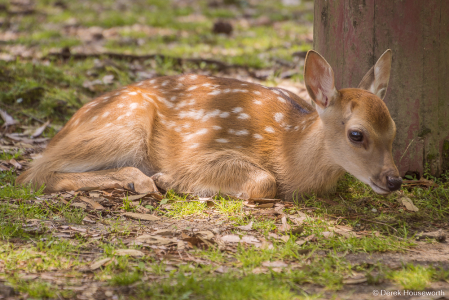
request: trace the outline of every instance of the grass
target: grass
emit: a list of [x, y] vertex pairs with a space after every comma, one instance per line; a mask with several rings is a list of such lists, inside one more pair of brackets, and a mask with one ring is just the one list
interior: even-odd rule
[[[191, 230], [202, 219], [238, 235], [260, 235], [273, 245], [272, 249], [241, 245], [223, 249], [217, 246], [177, 253], [169, 247], [130, 246], [126, 241], [149, 230], [154, 224], [143, 223], [136, 225], [107, 210], [95, 214], [96, 225], [103, 232], [96, 239], [82, 235], [69, 239], [51, 237], [59, 221], [69, 225], [82, 224], [87, 212], [42, 195], [42, 188], [34, 191], [29, 187], [15, 187], [16, 171], [0, 172], [0, 277], [5, 278], [21, 296], [34, 299], [57, 298], [74, 298], [75, 292], [67, 292], [42, 280], [24, 281], [14, 274], [26, 272], [35, 274], [56, 272], [77, 279], [87, 276], [89, 280], [111, 289], [125, 298], [180, 299], [312, 299], [337, 297], [335, 291], [344, 290], [344, 279], [358, 273], [366, 275], [370, 284], [396, 283], [404, 288], [417, 290], [428, 288], [432, 282], [449, 280], [448, 269], [408, 264], [399, 270], [391, 270], [383, 264], [352, 264], [343, 257], [348, 253], [402, 252], [415, 246], [414, 234], [427, 227], [446, 223], [449, 216], [449, 173], [440, 178], [433, 178], [427, 170], [425, 176], [438, 184], [437, 188], [403, 187], [400, 192], [386, 197], [377, 195], [367, 186], [348, 174], [340, 181], [335, 192], [325, 196], [305, 195], [283, 213], [295, 215], [300, 210], [309, 216], [302, 226], [304, 231], [297, 235], [280, 232], [280, 217], [252, 216], [244, 208], [242, 202], [220, 195], [213, 198], [213, 206], [169, 191], [159, 205], [154, 202], [145, 206], [165, 219], [162, 228], [171, 223], [192, 222]], [[277, 87], [285, 64], [291, 64], [287, 69], [299, 71], [290, 79], [291, 83], [302, 82], [302, 65], [291, 54], [312, 48], [309, 37], [313, 12], [310, 1], [303, 1], [297, 6], [285, 6], [279, 2], [226, 0], [217, 7], [211, 7], [210, 1], [198, 1], [186, 7], [182, 1], [159, 0], [122, 2], [113, 1], [65, 2], [62, 9], [55, 1], [44, 0], [35, 2], [37, 13], [16, 15], [11, 20], [5, 11], [0, 11], [0, 18], [12, 23], [18, 33], [16, 37], [4, 42], [1, 53], [15, 55], [20, 47], [36, 52], [34, 60], [22, 57], [0, 62], [0, 108], [4, 109], [24, 126], [36, 127], [41, 124], [28, 116], [51, 121], [52, 127], [45, 130], [42, 136], [51, 137], [83, 105], [99, 95], [144, 78], [142, 74], [161, 76], [192, 72], [216, 75], [218, 70], [211, 65], [187, 63], [179, 64], [177, 58], [207, 58], [247, 67], [256, 72], [263, 68], [273, 71], [262, 84]], [[91, 46], [105, 51], [140, 55], [163, 54], [165, 58], [131, 61], [104, 57], [76, 60], [51, 59], [44, 56], [68, 46], [72, 53], [81, 53]], [[332, 231], [337, 224], [347, 226], [360, 234], [361, 238], [349, 238], [338, 235], [324, 237], [323, 232]], [[211, 30], [217, 18], [231, 22], [234, 30], [231, 36], [213, 34]], [[143, 258], [116, 256], [114, 251], [132, 247], [149, 253]], [[93, 262], [91, 257], [112, 259], [93, 273], [79, 273]], [[418, 212], [407, 211], [398, 201], [401, 196], [409, 197], [418, 208]], [[25, 152], [0, 152], [0, 160], [21, 159]], [[87, 83], [101, 79], [107, 75], [115, 76], [111, 84], [97, 84], [89, 88]], [[136, 211], [128, 197], [123, 197], [119, 211]], [[90, 25], [106, 29], [97, 40], [90, 38]], [[289, 267], [282, 269], [264, 267], [265, 262], [284, 261]], [[320, 292], [306, 293], [304, 289], [309, 284], [322, 288]], [[253, 222], [253, 231], [243, 231], [235, 227]], [[314, 234], [316, 238], [299, 246], [296, 241]], [[286, 242], [273, 239], [269, 233], [290, 237]], [[170, 259], [189, 258], [188, 263], [170, 264]], [[219, 265], [230, 269], [225, 274], [217, 273]], [[237, 71], [227, 70], [226, 76], [242, 75]], [[28, 227], [31, 218], [36, 226]], [[7, 8], [16, 5], [7, 1]]]
[[223, 275], [215, 277], [198, 278], [195, 276], [185, 276], [182, 273], [174, 278], [176, 281], [176, 285], [172, 285], [168, 281], [156, 286], [141, 290], [137, 297], [150, 297], [153, 299], [190, 299], [194, 298], [207, 299], [279, 299], [300, 299], [292, 289], [290, 285], [280, 280], [273, 279], [270, 275], [256, 275], [250, 274], [244, 277], [240, 277], [231, 275]]
[[423, 290], [430, 285], [434, 271], [434, 269], [430, 267], [427, 267], [419, 265], [415, 265], [409, 264], [402, 269], [398, 271], [394, 271], [389, 274], [389, 278], [395, 282], [402, 286], [402, 289], [419, 291]]

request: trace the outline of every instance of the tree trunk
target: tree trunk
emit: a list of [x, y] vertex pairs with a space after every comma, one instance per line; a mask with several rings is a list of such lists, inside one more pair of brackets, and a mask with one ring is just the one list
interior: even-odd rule
[[445, 170], [449, 170], [449, 0], [315, 0], [314, 25], [314, 49], [324, 56], [334, 69], [337, 89], [357, 86], [365, 73], [370, 69], [382, 53], [387, 49], [392, 49], [393, 57], [390, 81], [385, 101], [397, 126], [397, 133], [393, 148], [393, 156], [402, 175], [408, 171], [423, 173], [426, 169], [437, 175]]

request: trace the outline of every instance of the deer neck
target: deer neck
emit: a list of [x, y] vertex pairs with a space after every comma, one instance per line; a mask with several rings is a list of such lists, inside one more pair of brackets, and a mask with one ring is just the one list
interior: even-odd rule
[[344, 169], [333, 160], [330, 154], [331, 146], [326, 142], [324, 125], [317, 113], [312, 123], [303, 131], [292, 132], [284, 136], [283, 151], [281, 157], [284, 162], [281, 166], [285, 169], [281, 172], [282, 181], [286, 184], [281, 183], [282, 189], [289, 198], [293, 192], [302, 193], [306, 193], [314, 190], [321, 194], [327, 193], [335, 189], [337, 181], [344, 173]]

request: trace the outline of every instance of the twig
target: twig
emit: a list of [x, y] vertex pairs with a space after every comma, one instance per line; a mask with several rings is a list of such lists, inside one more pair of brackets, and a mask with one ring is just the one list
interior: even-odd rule
[[411, 141], [402, 155], [399, 161], [399, 164], [402, 160], [402, 159], [411, 145], [414, 141], [414, 139], [411, 140], [413, 141]]

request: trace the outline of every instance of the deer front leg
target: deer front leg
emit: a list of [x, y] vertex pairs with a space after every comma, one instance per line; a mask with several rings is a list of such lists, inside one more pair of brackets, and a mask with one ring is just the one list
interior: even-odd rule
[[112, 169], [97, 171], [78, 173], [63, 173], [55, 172], [49, 176], [45, 183], [46, 185], [45, 192], [54, 192], [66, 190], [77, 190], [83, 188], [89, 187], [101, 189], [114, 188], [118, 188], [122, 187], [133, 190], [139, 193], [143, 193], [159, 191], [151, 178], [147, 176], [138, 169], [133, 167], [126, 167], [121, 169]]

